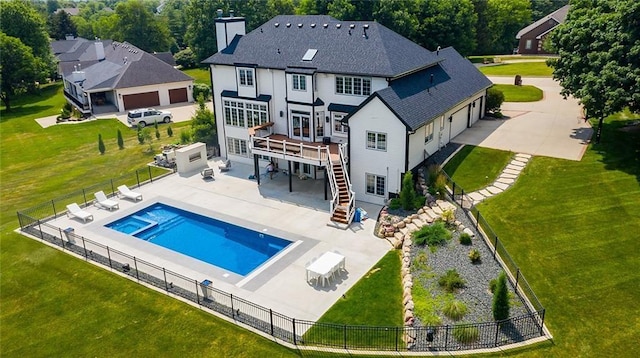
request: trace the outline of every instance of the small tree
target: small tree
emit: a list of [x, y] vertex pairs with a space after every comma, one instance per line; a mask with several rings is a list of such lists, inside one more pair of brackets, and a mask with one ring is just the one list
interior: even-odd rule
[[104, 154], [106, 150], [106, 148], [101, 135], [100, 133], [98, 136], [98, 147], [100, 154]]
[[124, 142], [121, 131], [118, 128], [117, 133], [117, 143], [120, 150], [124, 149]]
[[414, 187], [413, 179], [411, 171], [407, 171], [403, 178], [402, 184], [402, 188], [400, 194], [400, 201], [403, 209], [408, 210], [413, 210], [416, 199], [416, 193]]
[[195, 115], [192, 118], [192, 137], [194, 142], [202, 142], [208, 145], [216, 146], [218, 145], [217, 138], [218, 140], [216, 129], [213, 112], [206, 107], [204, 97], [200, 94], [197, 99], [199, 107], [196, 111]]
[[137, 130], [137, 138], [140, 144], [144, 144], [145, 139], [143, 135], [142, 128], [140, 125], [138, 125]]
[[152, 142], [152, 136], [149, 128], [143, 128], [140, 133], [140, 135], [142, 138], [143, 142], [145, 141], [149, 143], [148, 153], [153, 151]]
[[195, 83], [193, 89], [193, 94], [194, 98], [199, 98], [201, 94], [202, 95], [205, 101], [209, 100], [211, 96], [211, 87], [205, 84], [199, 83]]
[[507, 286], [506, 275], [503, 271], [498, 277], [496, 287], [494, 291], [492, 308], [493, 316], [496, 321], [507, 319], [509, 316], [510, 305]]
[[500, 108], [505, 99], [503, 92], [495, 88], [491, 87], [487, 91], [486, 110], [493, 112], [500, 112]]
[[198, 63], [196, 56], [191, 49], [188, 47], [182, 50], [175, 54], [174, 59], [175, 57], [176, 64], [180, 65], [184, 69], [188, 69], [196, 67]]
[[169, 126], [167, 129], [167, 133], [168, 137], [172, 137], [173, 135], [173, 131], [171, 127]]

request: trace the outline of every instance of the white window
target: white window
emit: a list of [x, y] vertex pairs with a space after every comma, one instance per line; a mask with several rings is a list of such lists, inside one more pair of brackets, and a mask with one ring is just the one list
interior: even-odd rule
[[343, 135], [347, 135], [348, 130], [347, 126], [343, 125], [341, 121], [346, 115], [347, 114], [342, 113], [333, 113], [332, 117], [333, 119], [333, 130], [334, 134]]
[[385, 196], [386, 188], [386, 177], [373, 174], [366, 173], [366, 193], [381, 196]]
[[384, 133], [371, 132], [367, 131], [367, 149], [373, 149], [377, 150], [386, 151], [387, 145], [386, 134]]
[[527, 39], [525, 45], [525, 49], [529, 50], [530, 49], [532, 48], [532, 41], [531, 39]]
[[225, 124], [230, 126], [243, 127], [252, 127], [269, 122], [268, 121], [267, 107], [266, 104], [237, 101], [225, 100], [223, 102]]
[[433, 140], [434, 128], [434, 124], [435, 123], [431, 122], [430, 123], [426, 125], [425, 143], [427, 143]]
[[336, 93], [341, 94], [355, 95], [362, 96], [369, 96], [371, 93], [371, 79], [369, 78], [354, 77], [340, 76], [336, 76], [335, 85], [335, 89]]
[[252, 86], [254, 85], [253, 76], [253, 70], [251, 69], [239, 69], [239, 73], [240, 85], [243, 86]]
[[292, 75], [293, 81], [293, 89], [296, 90], [302, 91], [306, 91], [306, 76], [304, 75], [294, 74]]
[[231, 154], [242, 156], [247, 156], [247, 142], [244, 140], [239, 139], [235, 138], [229, 137], [227, 139], [227, 145], [228, 153]]

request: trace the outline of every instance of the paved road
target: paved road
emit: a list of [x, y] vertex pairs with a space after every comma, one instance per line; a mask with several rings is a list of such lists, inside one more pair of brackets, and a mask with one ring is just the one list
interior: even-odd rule
[[[524, 85], [533, 85], [543, 90], [544, 94], [543, 100], [536, 102], [511, 102], [502, 104], [502, 112], [510, 119], [498, 120], [488, 119], [479, 121], [473, 126], [454, 138], [453, 142], [535, 155], [574, 160], [580, 160], [592, 135], [593, 131], [589, 124], [584, 121], [580, 106], [575, 98], [563, 99], [560, 93], [560, 85], [551, 78], [531, 78], [527, 77], [522, 80]], [[513, 77], [496, 77], [488, 77], [493, 83], [508, 84], [513, 84]]]

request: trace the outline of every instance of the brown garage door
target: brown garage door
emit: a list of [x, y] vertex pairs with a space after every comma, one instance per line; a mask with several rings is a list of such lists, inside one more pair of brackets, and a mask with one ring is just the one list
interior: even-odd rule
[[187, 102], [188, 100], [187, 89], [185, 88], [179, 88], [177, 89], [170, 89], [169, 92], [170, 104], [177, 103]]
[[127, 95], [123, 96], [123, 99], [125, 110], [147, 107], [158, 106], [160, 103], [159, 99], [159, 95], [157, 91], [153, 92], [149, 92], [136, 94]]

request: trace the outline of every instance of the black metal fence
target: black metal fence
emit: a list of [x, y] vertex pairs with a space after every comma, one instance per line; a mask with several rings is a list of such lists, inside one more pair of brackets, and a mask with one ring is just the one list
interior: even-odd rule
[[[544, 310], [526, 281], [497, 239], [494, 253], [502, 256], [510, 273], [515, 272], [515, 280], [510, 280], [511, 284], [526, 295], [532, 303], [529, 313], [497, 322], [419, 327], [379, 327], [336, 324], [297, 320], [213, 287], [206, 281], [201, 282], [148, 262], [49, 224], [45, 221], [61, 214], [60, 209], [66, 202], [79, 201], [88, 204], [85, 193], [106, 188], [113, 188], [134, 178], [124, 180], [108, 181], [76, 192], [17, 213], [22, 231], [67, 251], [126, 275], [132, 279], [155, 287], [211, 310], [280, 340], [295, 345], [381, 351], [451, 351], [493, 348], [544, 336]], [[486, 221], [475, 211], [480, 227], [492, 233]], [[140, 185], [140, 172], [135, 172], [135, 178]], [[148, 182], [156, 179], [149, 170]]]

